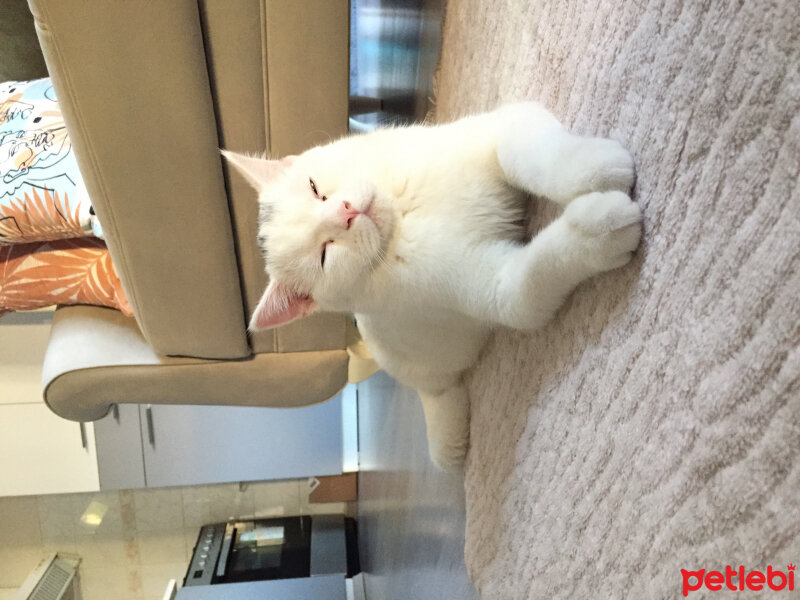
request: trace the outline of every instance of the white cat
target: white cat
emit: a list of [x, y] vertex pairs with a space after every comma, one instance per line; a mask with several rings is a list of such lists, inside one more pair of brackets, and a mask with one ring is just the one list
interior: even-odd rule
[[[345, 138], [278, 161], [222, 152], [258, 191], [262, 214], [259, 232], [270, 282], [249, 324], [252, 330], [274, 327], [318, 310], [354, 313], [367, 346], [383, 370], [419, 392], [425, 414], [431, 458], [440, 468], [454, 468], [463, 461], [469, 440], [469, 402], [461, 377], [475, 361], [490, 332], [499, 325], [528, 331], [546, 325], [574, 287], [592, 275], [625, 265], [640, 242], [641, 210], [626, 194], [634, 178], [633, 158], [619, 143], [607, 139], [578, 137], [566, 131], [555, 117], [538, 104], [524, 102], [444, 125], [395, 128]], [[524, 244], [527, 192], [566, 206], [560, 217]]]

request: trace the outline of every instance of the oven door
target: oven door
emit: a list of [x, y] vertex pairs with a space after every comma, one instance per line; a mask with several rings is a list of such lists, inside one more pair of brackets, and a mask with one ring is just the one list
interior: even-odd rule
[[227, 524], [218, 563], [212, 584], [310, 577], [311, 517], [299, 517], [281, 518], [231, 522]]

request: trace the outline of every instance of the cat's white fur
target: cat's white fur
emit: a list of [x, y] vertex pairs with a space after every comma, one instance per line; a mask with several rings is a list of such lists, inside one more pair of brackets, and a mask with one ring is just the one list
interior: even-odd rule
[[[499, 326], [531, 331], [546, 324], [576, 285], [595, 274], [626, 265], [639, 242], [641, 214], [627, 194], [635, 176], [631, 156], [619, 143], [607, 139], [579, 137], [570, 133], [546, 110], [536, 103], [523, 103], [442, 125], [387, 129], [345, 138], [277, 162], [225, 152], [227, 157], [259, 191], [262, 215], [259, 233], [271, 282], [250, 322], [253, 329], [277, 325], [318, 310], [354, 313], [362, 336], [379, 365], [391, 375], [418, 390], [426, 418], [430, 453], [434, 463], [447, 469], [463, 461], [469, 438], [469, 403], [462, 376], [472, 366], [491, 331]], [[565, 206], [564, 213], [526, 244], [523, 220], [528, 192]]]

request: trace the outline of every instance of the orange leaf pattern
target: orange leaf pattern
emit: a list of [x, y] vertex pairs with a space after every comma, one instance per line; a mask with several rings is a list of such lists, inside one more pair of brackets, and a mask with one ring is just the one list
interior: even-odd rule
[[86, 235], [81, 222], [78, 208], [71, 209], [69, 198], [65, 192], [61, 198], [58, 191], [52, 192], [45, 188], [40, 196], [36, 188], [31, 188], [31, 193], [25, 193], [23, 198], [15, 198], [7, 204], [0, 204], [0, 245], [81, 237]]
[[80, 238], [43, 243], [21, 244], [0, 247], [0, 316], [4, 311], [29, 310], [57, 304], [88, 304], [114, 307], [131, 317], [132, 312], [105, 245], [101, 240], [90, 238]]

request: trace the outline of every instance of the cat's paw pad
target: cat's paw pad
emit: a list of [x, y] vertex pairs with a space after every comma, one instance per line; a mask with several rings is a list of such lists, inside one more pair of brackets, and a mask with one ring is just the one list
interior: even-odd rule
[[575, 158], [577, 164], [583, 165], [584, 173], [584, 187], [587, 192], [598, 191], [619, 191], [628, 192], [634, 184], [635, 170], [633, 158], [629, 151], [618, 142], [614, 140], [602, 138], [591, 138], [586, 140]]
[[621, 191], [592, 193], [579, 197], [568, 206], [563, 216], [577, 237], [583, 261], [593, 270], [599, 272], [621, 267], [629, 262], [640, 241], [642, 216], [639, 206]]

